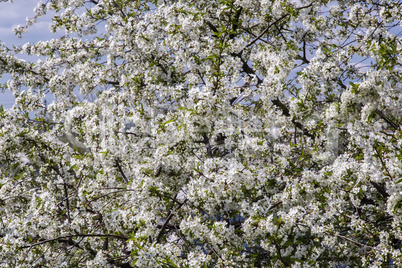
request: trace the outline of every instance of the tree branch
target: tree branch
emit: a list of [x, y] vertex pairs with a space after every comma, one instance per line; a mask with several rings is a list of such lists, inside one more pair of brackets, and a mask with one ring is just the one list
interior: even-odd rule
[[[288, 108], [278, 99], [274, 100], [272, 100], [272, 103], [280, 109], [284, 115], [288, 117], [290, 116], [290, 112]], [[303, 132], [303, 134], [313, 139], [315, 139], [315, 135], [311, 133], [299, 122], [297, 122], [294, 118], [291, 120], [293, 124]]]
[[124, 173], [121, 166], [119, 162], [121, 160], [118, 158], [116, 158], [115, 161], [117, 167], [123, 178], [128, 185], [129, 181], [125, 174]]
[[246, 46], [245, 48], [247, 48], [251, 46], [263, 36], [268, 30], [278, 22], [290, 15], [291, 14], [286, 14], [282, 16], [267, 26], [260, 35], [259, 35], [254, 39], [247, 45]]
[[[170, 209], [167, 217], [163, 225], [162, 226], [156, 240], [158, 244], [159, 243], [169, 222], [173, 215], [173, 211], [172, 211], [174, 204], [174, 202], [172, 202], [172, 205]], [[184, 202], [177, 206], [176, 210], [180, 209], [186, 202], [187, 200], [187, 198]], [[176, 199], [177, 195], [177, 193], [174, 198], [174, 200]]]
[[117, 235], [111, 234], [74, 234], [76, 235], [71, 235], [61, 236], [56, 238], [43, 240], [39, 242], [29, 245], [27, 245], [20, 247], [21, 249], [28, 248], [43, 244], [50, 242], [56, 241], [61, 242], [66, 242], [66, 239], [70, 239], [76, 237], [107, 237], [116, 238], [122, 240], [127, 240], [128, 238], [124, 236]]
[[[254, 44], [257, 41], [273, 26], [275, 25], [275, 27], [277, 23], [285, 18], [290, 15], [289, 13], [287, 14], [285, 14], [267, 26], [260, 35], [259, 35], [248, 44], [245, 48], [247, 48]], [[300, 10], [312, 6], [312, 3], [309, 4], [309, 5], [297, 8], [296, 9], [296, 10]]]
[[[63, 184], [64, 188], [64, 192], [66, 200], [67, 217], [69, 223], [71, 224], [70, 210], [69, 199], [68, 195], [68, 191], [67, 186], [65, 181]], [[64, 181], [64, 178], [63, 179]]]
[[388, 118], [385, 114], [378, 109], [377, 110], [376, 108], [375, 113], [378, 115], [383, 119], [396, 130], [398, 130], [399, 129], [399, 125], [394, 122]]
[[234, 34], [237, 30], [239, 26], [239, 20], [241, 13], [243, 9], [243, 7], [239, 7], [241, 8], [237, 9], [234, 15], [234, 23], [232, 23], [232, 32], [234, 33], [229, 34], [229, 38], [232, 39], [236, 38], [235, 37], [235, 34]]

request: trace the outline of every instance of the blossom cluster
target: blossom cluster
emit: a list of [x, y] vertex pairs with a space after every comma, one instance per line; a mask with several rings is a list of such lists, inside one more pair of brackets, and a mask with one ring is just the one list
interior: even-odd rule
[[[49, 0], [39, 3], [25, 25], [16, 28], [15, 33], [21, 36], [45, 14], [54, 13], [51, 31], [66, 31], [62, 38], [30, 43], [13, 50], [2, 44], [0, 48], [0, 73], [11, 77], [3, 88], [14, 92], [16, 103], [10, 110], [0, 109], [0, 267], [385, 267], [391, 264], [402, 265], [402, 132], [401, 34], [402, 7], [399, 1], [255, 0], [129, 0]], [[28, 62], [18, 58], [17, 53], [40, 56], [38, 62]], [[55, 97], [51, 104], [44, 101], [49, 93]]]

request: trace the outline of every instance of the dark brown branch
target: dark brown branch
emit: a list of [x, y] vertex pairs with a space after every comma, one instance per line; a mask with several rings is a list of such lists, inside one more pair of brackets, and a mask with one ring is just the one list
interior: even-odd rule
[[104, 243], [102, 247], [102, 251], [103, 250], [107, 251], [108, 249], [109, 242], [109, 238], [107, 237], [106, 237]]
[[277, 241], [276, 240], [275, 238], [273, 241], [278, 255], [281, 261], [284, 265], [285, 267], [289, 267], [289, 266], [286, 260], [282, 257], [281, 250], [281, 249]]
[[[383, 112], [376, 108], [375, 113], [378, 115], [389, 124], [393, 128], [396, 130], [400, 129], [399, 128], [399, 125], [394, 122], [387, 117]], [[347, 89], [346, 84], [345, 86], [339, 78], [338, 83], [342, 89], [346, 90]]]
[[327, 233], [331, 235], [334, 235], [342, 239], [350, 242], [357, 245], [364, 247], [369, 248], [373, 250], [377, 250], [376, 248], [366, 245], [347, 237], [342, 235], [326, 232]]
[[280, 28], [276, 25], [275, 26], [275, 27], [278, 31], [279, 35], [280, 35], [284, 42], [288, 42], [287, 41], [285, 37]]
[[184, 243], [184, 244], [186, 247], [189, 252], [191, 248], [191, 247], [185, 239], [180, 233], [180, 231], [175, 225], [175, 232]]
[[271, 210], [282, 204], [282, 201], [279, 201], [271, 205], [268, 209], [269, 210]]
[[271, 27], [283, 19], [290, 15], [291, 14], [286, 14], [282, 16], [267, 26], [260, 35], [259, 35], [254, 39], [247, 45], [246, 46], [245, 48], [247, 48], [251, 46], [263, 36]]
[[[383, 112], [376, 108], [375, 113], [378, 115], [389, 124], [393, 128], [396, 130], [400, 129], [399, 128], [399, 125], [394, 122], [387, 117]], [[347, 89], [346, 84], [345, 86], [339, 78], [338, 83], [341, 87], [341, 88], [346, 90]]]
[[[290, 116], [290, 112], [288, 108], [278, 99], [274, 100], [272, 100], [272, 103], [280, 109], [284, 115], [289, 117]], [[292, 119], [292, 123], [303, 132], [303, 134], [313, 139], [315, 139], [315, 135], [311, 133], [299, 122], [298, 122], [294, 119]]]
[[61, 236], [56, 238], [43, 240], [39, 242], [29, 245], [27, 245], [20, 247], [21, 249], [28, 248], [54, 241], [64, 242], [68, 241], [65, 239], [70, 239], [76, 237], [107, 237], [116, 238], [122, 240], [127, 240], [128, 238], [124, 236], [117, 235], [111, 234], [74, 234], [76, 235], [71, 235]]
[[[168, 223], [173, 215], [173, 214], [172, 210], [174, 206], [174, 202], [172, 202], [172, 203], [169, 210], [168, 215], [159, 233], [157, 237], [157, 242], [159, 242], [164, 233], [164, 229], [165, 230]], [[176, 194], [173, 199], [176, 200], [177, 196], [177, 194]]]
[[142, 138], [144, 137], [155, 138], [154, 136], [147, 134], [138, 134], [133, 132], [125, 131], [118, 131], [116, 130], [114, 131], [116, 135], [117, 134], [120, 133], [118, 134], [132, 135], [136, 137]]
[[[242, 69], [248, 74], [252, 74], [256, 76], [257, 78], [257, 86], [263, 82], [252, 68], [248, 66], [247, 62], [240, 57], [241, 53], [241, 52], [235, 55], [239, 56], [243, 63]], [[272, 103], [280, 109], [284, 115], [288, 117], [291, 116], [289, 109], [278, 99], [274, 100], [272, 100]], [[292, 122], [292, 123], [303, 132], [303, 134], [313, 139], [315, 139], [315, 135], [314, 135], [307, 130], [300, 122], [297, 122], [293, 117]], [[204, 136], [204, 140], [199, 143], [205, 143], [205, 138]], [[212, 151], [211, 154], [212, 156]]]
[[[70, 207], [68, 195], [67, 183], [65, 182], [64, 178], [61, 173], [59, 169], [55, 166], [53, 165], [49, 166], [62, 178], [64, 182], [63, 183], [65, 198], [66, 201], [67, 217], [68, 222], [71, 223], [70, 211]], [[39, 156], [41, 157], [42, 161], [47, 162], [46, 159], [46, 157], [40, 154]], [[73, 185], [72, 187], [74, 188]]]
[[[107, 262], [112, 265], [123, 268], [132, 268], [132, 266], [127, 263], [121, 263], [116, 260], [116, 258], [112, 258], [108, 256], [107, 258]], [[58, 240], [58, 242], [67, 243], [67, 244], [78, 248], [82, 250], [84, 249], [78, 244], [82, 241], [82, 239], [78, 242], [73, 241], [71, 237], [69, 238], [62, 239], [64, 238], [62, 238]], [[85, 245], [85, 250], [87, 250], [92, 256], [96, 256], [97, 254], [98, 253], [89, 246], [90, 245]], [[109, 239], [109, 235], [107, 238], [106, 236], [105, 242], [103, 246], [103, 250], [106, 250], [107, 250], [108, 243]], [[86, 236], [82, 236], [83, 238]], [[105, 249], [105, 245], [106, 245], [106, 249]]]
[[223, 260], [221, 256], [219, 255], [218, 254], [215, 250], [213, 246], [208, 243], [207, 244], [210, 248], [212, 253], [214, 253], [219, 259]]
[[117, 167], [123, 178], [128, 185], [129, 181], [125, 174], [124, 173], [121, 166], [119, 162], [120, 161], [119, 158], [116, 158], [115, 161]]
[[[234, 23], [232, 25], [232, 32], [236, 32], [239, 26], [239, 20], [241, 13], [243, 9], [243, 7], [239, 7], [241, 8], [237, 9], [235, 14], [234, 15]], [[232, 39], [236, 38], [234, 33], [230, 33], [232, 34], [229, 34], [229, 38]]]
[[306, 32], [303, 37], [303, 56], [298, 55], [297, 58], [298, 59], [302, 61], [304, 65], [305, 64], [309, 64], [311, 62], [307, 59], [306, 48], [306, 41], [305, 39], [308, 32]]
[[206, 145], [207, 153], [210, 158], [214, 158], [213, 157], [212, 149], [210, 144], [209, 139], [206, 133], [204, 133], [204, 144]]
[[[276, 24], [282, 20], [290, 15], [289, 13], [287, 14], [285, 14], [267, 26], [260, 35], [259, 35], [248, 44], [245, 48], [249, 47], [255, 43], [257, 41], [273, 26], [277, 26]], [[296, 9], [296, 10], [300, 10], [312, 6], [312, 3], [309, 4], [309, 5], [297, 8]]]
[[399, 125], [394, 122], [388, 118], [385, 114], [378, 109], [377, 110], [376, 108], [375, 113], [378, 115], [390, 125], [396, 130], [400, 129], [399, 128]]
[[383, 190], [383, 186], [382, 188], [378, 183], [371, 181], [370, 182], [383, 197], [384, 199], [385, 197], [385, 199], [389, 197], [389, 195], [385, 190], [384, 188]]
[[114, 4], [116, 8], [118, 8], [121, 13], [123, 17], [123, 18], [127, 18], [127, 16], [124, 12], [121, 6], [117, 3], [115, 2], [117, 1], [113, 1]]
[[218, 33], [218, 29], [209, 21], [206, 21], [206, 23], [211, 30], [215, 33], [215, 32]]
[[208, 156], [209, 158], [213, 158], [213, 155], [211, 146], [209, 142], [209, 139], [206, 133], [204, 133], [203, 138], [203, 140], [195, 141], [195, 143], [200, 143], [205, 144], [207, 151]]
[[248, 65], [247, 61], [243, 60], [240, 56], [240, 58], [243, 64], [242, 67], [243, 71], [247, 73], [248, 74], [254, 74], [256, 76], [257, 80], [257, 85], [262, 83], [263, 81], [257, 76], [259, 75], [256, 75], [253, 69]]
[[[174, 202], [172, 202], [171, 209], [170, 207], [168, 215], [163, 225], [162, 226], [160, 231], [157, 237], [156, 241], [159, 242], [162, 237], [164, 234], [166, 228], [170, 220], [173, 216], [173, 210]], [[177, 210], [179, 209], [186, 203], [187, 199], [185, 201], [176, 207], [176, 211]], [[177, 195], [176, 193], [176, 197], [175, 195], [174, 200], [176, 199]]]
[[69, 223], [71, 223], [70, 210], [69, 199], [68, 195], [68, 191], [66, 183], [64, 182], [63, 184], [64, 188], [64, 192], [66, 201], [67, 217]]
[[135, 190], [125, 189], [124, 190], [120, 190], [107, 193], [97, 197], [91, 200], [90, 202], [92, 202], [104, 197], [110, 195], [110, 194], [114, 194], [124, 192], [133, 191]]
[[120, 85], [120, 82], [114, 81], [103, 81], [107, 84], [114, 85]]
[[[241, 27], [242, 31], [243, 30], [254, 37], [255, 39], [256, 35], [249, 30], [251, 28], [247, 28]], [[261, 39], [259, 40], [267, 44], [271, 45], [273, 44], [267, 41], [268, 40]]]
[[[378, 157], [379, 158], [382, 165], [385, 170], [390, 178], [393, 179], [395, 179], [391, 175], [384, 161], [383, 161], [381, 153], [379, 152], [377, 148], [377, 143], [374, 147], [374, 151], [375, 150]], [[384, 193], [379, 192], [383, 195], [384, 198], [390, 196], [383, 190], [383, 192]], [[374, 184], [373, 186], [378, 190], [376, 186]], [[386, 195], [385, 197], [384, 194], [382, 194], [385, 193]], [[373, 185], [373, 182], [372, 183]]]

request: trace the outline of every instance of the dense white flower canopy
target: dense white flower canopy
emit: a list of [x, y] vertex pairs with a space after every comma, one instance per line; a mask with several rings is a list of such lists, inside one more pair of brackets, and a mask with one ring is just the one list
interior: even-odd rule
[[[34, 16], [14, 31], [21, 36], [44, 14], [55, 11], [50, 31], [66, 31], [62, 38], [37, 42], [12, 49], [5, 44], [0, 46], [0, 73], [11, 77], [3, 87], [14, 92], [16, 102], [12, 109], [0, 111], [0, 267], [337, 267], [387, 267], [391, 264], [402, 265], [402, 90], [401, 77], [402, 26], [402, 2], [393, 0], [362, 1], [292, 0], [49, 0], [37, 4]], [[27, 62], [18, 58], [18, 53], [40, 56], [38, 62]], [[44, 103], [45, 96], [50, 93], [55, 97], [52, 103]]]

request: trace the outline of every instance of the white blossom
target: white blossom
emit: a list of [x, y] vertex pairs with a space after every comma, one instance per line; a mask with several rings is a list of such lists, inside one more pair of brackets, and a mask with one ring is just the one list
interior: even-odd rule
[[[39, 2], [32, 16], [14, 30], [19, 37], [51, 9], [53, 17], [51, 31], [66, 31], [63, 37], [26, 44], [13, 50], [4, 44], [0, 46], [0, 74], [8, 79], [3, 86], [15, 94], [15, 105], [8, 110], [0, 109], [0, 267], [316, 267], [380, 267], [391, 264], [401, 265], [402, 217], [402, 129], [401, 49], [400, 24], [402, 13], [397, 1], [367, 2], [339, 1], [251, 1], [247, 0], [225, 1], [184, 0], [176, 1], [68, 1], [50, 0], [45, 3]], [[29, 62], [18, 58], [18, 53], [40, 56], [37, 62]], [[44, 100], [50, 92], [55, 99], [49, 103]]]

